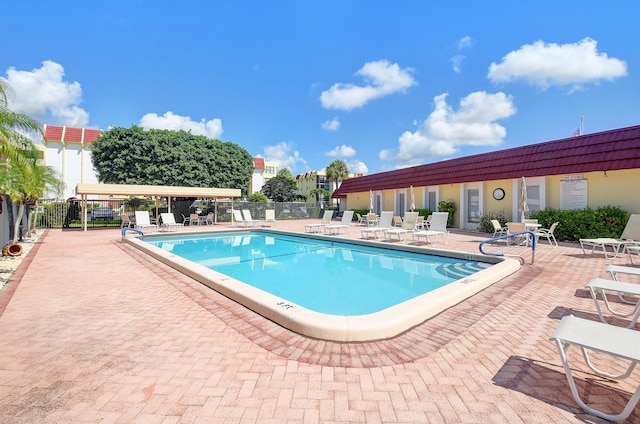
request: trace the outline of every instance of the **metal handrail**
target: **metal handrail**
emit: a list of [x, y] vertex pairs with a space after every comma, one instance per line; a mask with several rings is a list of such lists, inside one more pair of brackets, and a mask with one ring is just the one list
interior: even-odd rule
[[144, 233], [140, 230], [135, 228], [127, 227], [123, 227], [121, 232], [122, 234], [122, 241], [123, 243], [126, 239], [126, 232], [128, 231], [132, 231], [140, 235], [140, 239], [143, 239], [144, 235]]
[[502, 256], [506, 256], [502, 253], [485, 253], [483, 250], [483, 245], [487, 243], [494, 242], [498, 240], [506, 239], [523, 235], [524, 234], [530, 235], [532, 241], [531, 245], [532, 251], [532, 255], [531, 264], [535, 263], [534, 262], [536, 245], [537, 244], [537, 240], [536, 236], [534, 232], [529, 230], [513, 233], [493, 238], [480, 242], [479, 247], [480, 252], [485, 255]]

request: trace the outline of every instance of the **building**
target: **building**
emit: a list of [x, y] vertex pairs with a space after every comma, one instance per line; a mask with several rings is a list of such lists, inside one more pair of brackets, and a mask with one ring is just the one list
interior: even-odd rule
[[98, 179], [93, 167], [90, 148], [91, 143], [97, 140], [100, 134], [100, 130], [83, 128], [52, 126], [44, 125], [44, 131], [45, 163], [57, 171], [65, 185], [63, 195], [64, 199], [75, 196], [75, 189], [78, 183], [97, 183]]
[[330, 195], [331, 191], [331, 186], [327, 180], [325, 171], [310, 171], [303, 174], [299, 174], [295, 176], [297, 187], [297, 192], [306, 198], [307, 202], [323, 202], [329, 199], [317, 194], [312, 194], [312, 191], [316, 189], [325, 189]]
[[412, 191], [416, 208], [427, 208], [435, 211], [440, 200], [453, 200], [457, 207], [454, 219], [454, 228], [477, 229], [481, 215], [490, 212], [503, 212], [510, 220], [519, 221], [521, 213], [518, 209], [519, 195], [524, 181], [527, 192], [529, 211], [550, 208], [566, 210], [592, 208], [610, 205], [622, 207], [632, 213], [640, 213], [640, 197], [635, 194], [640, 181], [640, 126], [629, 127], [459, 158], [345, 180], [331, 197], [345, 199], [348, 209], [368, 209], [373, 194], [375, 212], [390, 210], [402, 216], [409, 208]]
[[260, 191], [266, 182], [277, 175], [279, 166], [278, 162], [269, 161], [265, 161], [265, 159], [261, 157], [256, 157], [254, 160], [254, 168], [250, 182], [248, 193], [252, 194]]

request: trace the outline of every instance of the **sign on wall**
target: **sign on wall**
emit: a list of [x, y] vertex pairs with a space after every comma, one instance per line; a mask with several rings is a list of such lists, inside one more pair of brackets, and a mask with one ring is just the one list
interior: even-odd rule
[[588, 180], [580, 176], [575, 176], [565, 176], [563, 180], [560, 181], [560, 210], [574, 210], [585, 209], [587, 206], [587, 202]]

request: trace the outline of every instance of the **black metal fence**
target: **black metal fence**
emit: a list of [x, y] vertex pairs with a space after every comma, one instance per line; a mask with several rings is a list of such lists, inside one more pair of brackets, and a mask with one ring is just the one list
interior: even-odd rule
[[[238, 210], [245, 209], [250, 210], [253, 219], [264, 219], [266, 209], [274, 209], [277, 220], [317, 218], [321, 217], [326, 204], [316, 203], [293, 202], [275, 203], [277, 202], [262, 203], [239, 201], [225, 201], [209, 199], [201, 200], [195, 200], [173, 199], [170, 204], [171, 211], [174, 215], [177, 222], [182, 222], [192, 214], [206, 215], [213, 212], [217, 223], [231, 222], [232, 216], [232, 207]], [[154, 199], [140, 198], [129, 199], [93, 199], [87, 200], [85, 213], [88, 227], [121, 227], [123, 215], [134, 216], [134, 211], [147, 210], [155, 219], [160, 213], [169, 212], [169, 204], [165, 198], [157, 203]], [[36, 226], [40, 228], [81, 228], [82, 201], [75, 199], [71, 199], [67, 201], [47, 199], [40, 199], [35, 214]]]

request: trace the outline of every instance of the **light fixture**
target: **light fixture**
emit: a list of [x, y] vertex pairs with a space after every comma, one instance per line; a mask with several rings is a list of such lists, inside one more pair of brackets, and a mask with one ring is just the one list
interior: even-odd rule
[[607, 171], [605, 170], [603, 174], [604, 177], [607, 178]]

